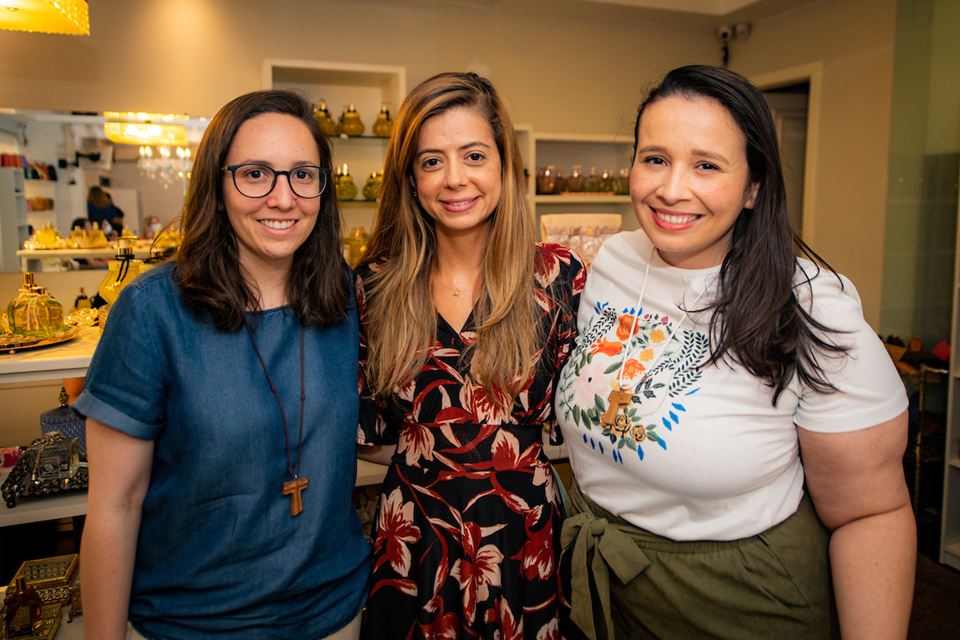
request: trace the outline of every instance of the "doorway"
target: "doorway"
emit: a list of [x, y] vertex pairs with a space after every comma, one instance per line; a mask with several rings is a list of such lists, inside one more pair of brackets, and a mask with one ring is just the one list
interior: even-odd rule
[[780, 158], [783, 169], [788, 212], [794, 229], [798, 234], [802, 234], [804, 222], [803, 218], [804, 202], [804, 173], [807, 149], [808, 107], [810, 88], [808, 80], [767, 90], [763, 94], [772, 112], [780, 148]]

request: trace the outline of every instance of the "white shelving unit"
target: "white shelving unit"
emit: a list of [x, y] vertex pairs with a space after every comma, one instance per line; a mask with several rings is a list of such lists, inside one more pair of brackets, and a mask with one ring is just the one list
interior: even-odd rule
[[[534, 174], [538, 168], [551, 165], [568, 178], [574, 165], [579, 165], [585, 178], [593, 168], [599, 176], [605, 170], [617, 177], [621, 169], [629, 169], [632, 164], [633, 139], [627, 136], [551, 133], [533, 132], [535, 162]], [[538, 225], [540, 216], [546, 214], [575, 213], [615, 213], [621, 215], [624, 229], [636, 228], [636, 224], [630, 205], [629, 195], [620, 195], [581, 193], [569, 193], [557, 195], [534, 195], [533, 199]], [[535, 193], [535, 181], [531, 186], [531, 193]]]
[[[394, 117], [406, 93], [406, 67], [321, 61], [270, 58], [263, 61], [261, 87], [289, 89], [301, 92], [314, 104], [325, 101], [332, 116], [337, 119], [346, 105], [354, 104], [369, 134], [382, 105], [386, 105]], [[332, 138], [334, 166], [347, 163], [360, 196], [370, 172], [382, 169], [388, 139], [365, 135], [358, 137], [346, 137]], [[351, 227], [363, 226], [370, 232], [377, 203], [361, 200], [340, 202], [346, 233]]]
[[942, 511], [940, 561], [960, 571], [960, 226], [958, 224], [955, 261], [951, 346], [945, 450], [944, 486]]

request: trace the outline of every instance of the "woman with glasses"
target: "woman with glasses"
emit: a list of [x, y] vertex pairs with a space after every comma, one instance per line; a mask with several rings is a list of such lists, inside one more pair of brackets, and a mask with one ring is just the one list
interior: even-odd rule
[[584, 272], [578, 259], [562, 246], [535, 244], [532, 216], [525, 205], [523, 169], [515, 134], [501, 96], [487, 80], [471, 73], [444, 73], [424, 81], [403, 101], [387, 151], [382, 196], [365, 264], [357, 272], [362, 327], [361, 351], [366, 383], [361, 401], [360, 455], [391, 464], [383, 485], [374, 540], [374, 574], [363, 630], [364, 638], [556, 638], [559, 608], [556, 570], [562, 509], [552, 468], [541, 447], [544, 429], [555, 435], [552, 402], [555, 378], [569, 351]]
[[211, 120], [198, 149], [182, 221], [183, 243], [175, 261], [155, 268], [125, 288], [111, 312], [87, 376], [86, 389], [74, 405], [87, 416], [90, 486], [81, 557], [84, 570], [84, 619], [88, 638], [123, 639], [131, 622], [133, 638], [356, 638], [368, 581], [370, 552], [350, 499], [355, 476], [358, 328], [349, 272], [342, 259], [339, 213], [330, 183], [331, 151], [304, 98], [286, 91], [262, 91], [234, 98]]

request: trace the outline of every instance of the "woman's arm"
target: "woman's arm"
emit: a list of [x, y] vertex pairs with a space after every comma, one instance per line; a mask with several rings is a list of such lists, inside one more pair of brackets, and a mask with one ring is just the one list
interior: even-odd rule
[[916, 528], [903, 473], [902, 458], [906, 446], [907, 418], [905, 411], [894, 419], [866, 429], [843, 433], [821, 433], [798, 428], [799, 440], [808, 489], [819, 517], [832, 534], [830, 545], [831, 566], [842, 635], [846, 639], [906, 638], [912, 602], [916, 561]]
[[153, 441], [134, 438], [89, 418], [86, 425], [89, 467], [88, 513], [81, 543], [81, 563], [83, 574], [83, 605], [86, 637], [107, 640], [121, 640], [125, 637], [134, 561], [143, 500], [147, 490], [152, 465]]

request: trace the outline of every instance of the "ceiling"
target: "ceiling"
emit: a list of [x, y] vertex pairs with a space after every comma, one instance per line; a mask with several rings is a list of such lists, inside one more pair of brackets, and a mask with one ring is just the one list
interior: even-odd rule
[[[654, 23], [675, 26], [714, 29], [721, 25], [756, 21], [783, 13], [821, 0], [456, 0], [459, 4], [478, 8], [497, 9], [508, 8], [514, 10], [624, 21]], [[429, 2], [435, 0], [419, 0]]]

